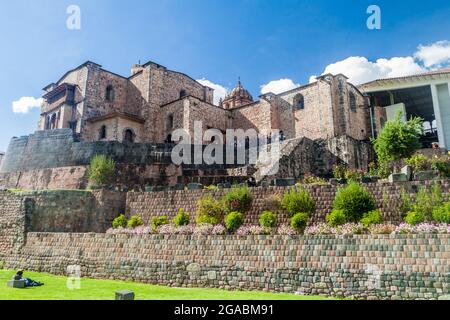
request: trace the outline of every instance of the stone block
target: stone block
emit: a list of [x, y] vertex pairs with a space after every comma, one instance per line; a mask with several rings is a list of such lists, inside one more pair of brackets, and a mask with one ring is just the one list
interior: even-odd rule
[[413, 171], [411, 166], [407, 165], [405, 166], [401, 169], [401, 173], [405, 174], [407, 177], [407, 179], [408, 181], [412, 179], [412, 173]]
[[429, 171], [423, 171], [417, 172], [414, 176], [414, 180], [419, 181], [431, 180], [439, 178], [439, 174], [437, 171], [433, 171], [431, 170]]
[[7, 282], [7, 286], [11, 288], [25, 288], [25, 281], [23, 280], [11, 280]]
[[275, 179], [273, 182], [274, 186], [280, 187], [293, 186], [296, 184], [296, 180], [292, 178], [288, 178], [286, 179]]
[[388, 180], [390, 183], [399, 182], [407, 182], [408, 180], [407, 175], [403, 173], [394, 173], [389, 176]]
[[189, 191], [190, 190], [201, 190], [203, 189], [203, 185], [201, 184], [195, 183], [191, 183], [187, 185]]
[[439, 297], [438, 300], [441, 300], [446, 301], [450, 300], [450, 295], [443, 295]]
[[122, 300], [126, 301], [135, 300], [135, 296], [134, 292], [127, 290], [123, 290], [121, 291], [117, 291], [115, 294], [115, 300]]

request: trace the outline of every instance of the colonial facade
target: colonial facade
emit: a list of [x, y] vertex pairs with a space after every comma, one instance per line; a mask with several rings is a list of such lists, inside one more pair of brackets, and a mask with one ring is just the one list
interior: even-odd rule
[[364, 140], [372, 136], [368, 99], [341, 74], [335, 75], [328, 74], [317, 78], [316, 82], [279, 94], [263, 94], [257, 102], [240, 82], [218, 106], [213, 104], [213, 89], [202, 85], [187, 75], [171, 70], [152, 62], [133, 66], [129, 77], [125, 77], [103, 69], [100, 65], [89, 61], [67, 72], [62, 78], [44, 88], [45, 93], [39, 125], [39, 130], [71, 128], [81, 141], [114, 141], [136, 143], [162, 143], [171, 140], [171, 135], [174, 129], [183, 128], [192, 134], [195, 121], [202, 121], [204, 130], [212, 128], [224, 131], [229, 128], [238, 129], [254, 129], [261, 134], [267, 134], [273, 130], [281, 130], [287, 139], [305, 137], [312, 139], [324, 139], [337, 136], [347, 135], [358, 140]]

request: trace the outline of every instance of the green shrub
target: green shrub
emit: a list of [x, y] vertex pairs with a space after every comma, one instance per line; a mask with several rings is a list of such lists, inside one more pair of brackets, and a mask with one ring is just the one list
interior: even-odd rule
[[333, 210], [331, 213], [326, 216], [326, 220], [327, 224], [333, 227], [334, 227], [345, 224], [347, 222], [346, 218], [347, 219], [345, 214], [343, 210]]
[[244, 220], [244, 216], [242, 213], [238, 212], [232, 212], [227, 215], [226, 216], [224, 220], [225, 226], [229, 232], [234, 232], [243, 224]]
[[189, 225], [190, 221], [190, 214], [184, 211], [184, 209], [179, 209], [178, 214], [174, 217], [173, 222], [176, 227], [183, 226]]
[[435, 183], [432, 187], [430, 192], [426, 187], [421, 187], [418, 192], [416, 197], [416, 201], [413, 207], [413, 211], [417, 212], [424, 216], [425, 220], [431, 221], [434, 208], [439, 207], [443, 204], [443, 198], [441, 189], [439, 184]]
[[113, 220], [112, 225], [113, 229], [124, 228], [128, 227], [127, 226], [127, 219], [126, 219], [124, 214], [121, 214], [121, 215]]
[[378, 210], [374, 210], [364, 214], [363, 218], [361, 219], [361, 223], [366, 227], [368, 227], [375, 224], [381, 224], [383, 221], [383, 219], [380, 211]]
[[279, 195], [273, 195], [269, 197], [264, 199], [263, 202], [263, 210], [272, 211], [276, 211], [280, 210], [281, 206], [282, 199], [281, 198]]
[[409, 159], [406, 160], [406, 164], [412, 167], [415, 172], [422, 171], [427, 169], [430, 167], [430, 163], [429, 159], [425, 156], [421, 154], [411, 156]]
[[347, 166], [343, 164], [339, 164], [339, 165], [334, 166], [332, 170], [333, 172], [333, 177], [336, 179], [345, 179], [345, 174], [347, 170]]
[[417, 225], [421, 223], [425, 222], [425, 217], [423, 213], [420, 212], [410, 211], [405, 218], [405, 222], [410, 225]]
[[164, 225], [168, 225], [169, 223], [169, 221], [167, 217], [165, 216], [160, 216], [156, 217], [153, 217], [151, 220], [151, 226], [153, 231], [155, 232], [159, 229], [158, 228]]
[[412, 210], [414, 201], [413, 200], [410, 194], [402, 187], [400, 193], [400, 212], [404, 214], [408, 214], [407, 213]]
[[365, 213], [375, 210], [375, 203], [373, 198], [366, 189], [359, 184], [355, 182], [351, 182], [345, 187], [339, 189], [336, 195], [333, 205], [333, 210], [342, 210], [346, 217], [347, 222], [352, 222], [356, 223], [360, 221]]
[[357, 170], [347, 169], [345, 172], [345, 179], [349, 180], [347, 181], [351, 181], [360, 182], [364, 175], [364, 172]]
[[431, 165], [432, 169], [435, 170], [439, 171], [440, 176], [446, 178], [450, 178], [450, 157], [448, 156], [441, 156], [443, 157], [438, 157], [433, 159]]
[[436, 207], [433, 211], [433, 219], [435, 222], [442, 223], [450, 224], [450, 202], [446, 202], [448, 203], [445, 203], [441, 206], [440, 207]]
[[402, 114], [400, 111], [395, 120], [386, 122], [385, 126], [376, 139], [373, 140], [374, 144], [374, 148], [380, 163], [395, 161], [409, 157], [418, 149], [422, 146], [420, 139], [423, 132], [423, 125], [422, 127], [423, 120], [419, 118], [412, 118], [406, 122], [402, 121]]
[[114, 175], [116, 171], [116, 165], [115, 161], [111, 158], [104, 155], [95, 155], [91, 160], [88, 172], [89, 180], [94, 183], [101, 185], [110, 183], [113, 179]]
[[276, 227], [277, 223], [277, 217], [274, 213], [269, 211], [265, 211], [260, 215], [259, 220], [260, 226], [266, 228], [272, 228]]
[[309, 221], [309, 215], [306, 213], [296, 213], [291, 219], [291, 227], [296, 231], [302, 233], [305, 229], [307, 225], [308, 219]]
[[217, 225], [221, 220], [223, 216], [223, 211], [221, 202], [214, 199], [212, 196], [209, 195], [204, 197], [199, 200], [197, 205], [198, 207], [196, 212], [195, 217], [197, 224], [205, 224], [203, 223]]
[[225, 213], [236, 212], [240, 212], [245, 213], [250, 210], [253, 198], [250, 189], [247, 187], [233, 187], [230, 191], [226, 193], [222, 199]]
[[311, 214], [315, 212], [316, 208], [316, 204], [311, 195], [304, 189], [300, 187], [298, 191], [293, 188], [286, 192], [282, 200], [282, 208], [288, 212], [289, 218], [296, 214], [300, 212]]
[[132, 216], [128, 221], [127, 223], [127, 227], [131, 229], [133, 229], [143, 225], [144, 224], [141, 217], [139, 216]]
[[311, 174], [305, 174], [305, 175], [302, 181], [303, 184], [326, 184], [329, 182], [325, 179]]

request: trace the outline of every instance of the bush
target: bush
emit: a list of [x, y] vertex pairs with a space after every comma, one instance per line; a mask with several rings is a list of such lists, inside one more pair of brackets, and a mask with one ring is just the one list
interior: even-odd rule
[[423, 213], [414, 211], [410, 211], [405, 218], [405, 222], [410, 225], [414, 226], [424, 222], [425, 221], [425, 217]]
[[236, 212], [240, 212], [245, 213], [250, 210], [253, 198], [250, 189], [247, 187], [233, 187], [230, 191], [226, 193], [222, 199], [225, 213]]
[[309, 219], [309, 215], [306, 213], [296, 213], [291, 219], [291, 227], [297, 232], [302, 233], [305, 229], [307, 225], [307, 223]]
[[418, 118], [412, 118], [406, 122], [401, 120], [402, 113], [399, 113], [395, 120], [387, 122], [377, 138], [373, 140], [374, 144], [374, 148], [378, 158], [381, 163], [396, 161], [401, 159], [410, 157], [417, 149], [421, 148], [420, 136], [421, 136], [423, 132], [422, 119]]
[[282, 202], [282, 208], [288, 212], [289, 218], [300, 212], [311, 214], [315, 212], [316, 206], [315, 202], [307, 191], [300, 187], [298, 192], [293, 187], [291, 190], [285, 193]]
[[333, 177], [336, 179], [345, 179], [345, 174], [347, 170], [347, 166], [342, 164], [341, 164], [333, 167]]
[[134, 229], [138, 227], [143, 225], [144, 224], [141, 217], [139, 216], [132, 216], [128, 221], [127, 223], [127, 227], [131, 229]]
[[273, 195], [268, 198], [264, 199], [263, 204], [263, 209], [269, 211], [276, 211], [280, 210], [281, 206], [282, 199], [281, 198], [279, 195]]
[[339, 189], [336, 195], [333, 205], [333, 210], [342, 210], [346, 217], [346, 222], [351, 222], [358, 223], [362, 218], [365, 213], [375, 210], [375, 203], [373, 198], [366, 189], [359, 184], [355, 182], [351, 182], [348, 186]]
[[317, 176], [310, 174], [305, 174], [305, 175], [302, 181], [303, 184], [327, 184], [328, 182], [327, 180]]
[[277, 216], [273, 213], [269, 211], [266, 211], [262, 213], [259, 218], [260, 226], [266, 228], [272, 228], [276, 227], [277, 223]]
[[357, 170], [347, 169], [345, 172], [345, 179], [349, 180], [347, 181], [351, 181], [360, 182], [363, 177], [365, 172]]
[[111, 182], [114, 176], [116, 169], [116, 165], [115, 161], [111, 158], [104, 155], [95, 155], [91, 160], [88, 172], [89, 180], [94, 183], [101, 185], [106, 184]]
[[127, 227], [127, 219], [126, 219], [124, 214], [121, 214], [121, 215], [113, 220], [112, 225], [113, 229], [123, 228]]
[[404, 214], [406, 214], [413, 209], [413, 200], [410, 194], [402, 187], [400, 193], [400, 212]]
[[215, 225], [219, 224], [223, 214], [222, 204], [211, 196], [205, 196], [198, 201], [198, 206], [195, 217], [197, 224], [203, 224], [203, 223]]
[[238, 212], [231, 212], [226, 216], [224, 220], [225, 226], [229, 232], [234, 232], [238, 229], [240, 228], [244, 221], [244, 216], [242, 213]]
[[422, 171], [430, 168], [430, 164], [429, 160], [426, 156], [419, 154], [418, 155], [414, 155], [410, 157], [410, 158], [406, 160], [406, 164], [412, 167], [415, 172]]
[[346, 217], [346, 216], [343, 210], [333, 210], [331, 213], [326, 216], [326, 220], [327, 224], [333, 227], [340, 226], [338, 225], [343, 225], [347, 222]]
[[364, 214], [363, 218], [361, 219], [361, 223], [366, 227], [373, 225], [381, 224], [383, 221], [381, 213], [379, 210], [374, 210]]
[[439, 184], [435, 183], [432, 187], [430, 192], [426, 187], [421, 187], [418, 192], [416, 197], [416, 201], [413, 207], [413, 211], [417, 212], [424, 216], [425, 220], [429, 221], [433, 219], [432, 218], [434, 208], [442, 206], [443, 202], [443, 198], [441, 189]]
[[169, 221], [166, 216], [160, 216], [156, 217], [153, 217], [151, 220], [151, 226], [153, 231], [155, 232], [157, 231], [159, 227], [170, 224], [169, 223]]
[[431, 165], [431, 169], [439, 171], [440, 176], [446, 178], [450, 178], [450, 157], [448, 156], [444, 156], [442, 157], [438, 157], [433, 159]]
[[173, 222], [176, 227], [185, 226], [189, 225], [190, 221], [190, 214], [184, 211], [184, 209], [179, 209], [178, 214], [174, 217]]
[[446, 202], [448, 203], [445, 203], [441, 206], [434, 209], [433, 212], [433, 219], [435, 222], [442, 223], [450, 224], [450, 202]]

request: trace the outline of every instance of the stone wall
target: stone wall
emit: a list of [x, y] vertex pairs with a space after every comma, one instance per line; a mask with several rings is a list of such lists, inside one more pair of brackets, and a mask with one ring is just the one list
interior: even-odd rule
[[[3, 223], [6, 229], [0, 228], [4, 232], [8, 233], [8, 228], [16, 227], [19, 233], [25, 230], [17, 227], [17, 223], [21, 223], [26, 230], [32, 232], [104, 232], [111, 227], [112, 220], [125, 211], [126, 194], [124, 193], [105, 191], [94, 191], [90, 192], [84, 191], [54, 190], [52, 191], [36, 191], [11, 193], [7, 192], [0, 192], [0, 224]], [[25, 214], [25, 218], [21, 218]]]
[[[174, 191], [147, 193], [132, 192], [127, 194], [127, 201], [126, 208], [128, 216], [135, 215], [140, 215], [147, 224], [150, 221], [151, 217], [164, 215], [173, 218], [181, 207], [191, 214], [192, 220], [197, 207], [197, 203], [200, 198], [206, 195], [210, 195], [219, 200], [227, 190], [218, 190], [214, 191], [202, 190], [193, 190], [191, 191]], [[419, 182], [409, 182], [392, 184], [386, 183], [372, 183], [367, 185], [369, 192], [374, 196], [377, 207], [381, 209], [385, 220], [395, 223], [399, 223], [403, 221], [402, 213], [400, 211], [400, 195], [402, 188], [414, 196], [418, 189], [418, 186], [424, 184]], [[306, 185], [305, 187], [316, 201], [317, 208], [316, 212], [312, 217], [310, 223], [324, 222], [327, 214], [331, 212], [332, 203], [333, 203], [338, 186], [328, 185]], [[246, 215], [246, 224], [258, 224], [259, 215], [264, 211], [269, 209], [267, 200], [276, 195], [282, 196], [289, 188], [284, 187], [271, 187], [267, 188], [257, 188], [251, 189], [254, 200], [251, 209]], [[442, 190], [448, 200], [450, 193], [450, 180], [440, 181]], [[284, 213], [280, 212], [279, 223], [285, 223], [288, 221]], [[426, 186], [432, 182], [425, 182]]]
[[0, 255], [18, 251], [24, 243], [25, 239], [26, 227], [25, 229], [26, 204], [25, 199], [7, 191], [0, 191]]
[[372, 299], [435, 299], [450, 292], [450, 235], [431, 235], [330, 236], [303, 237], [295, 236], [184, 236], [77, 234], [28, 233], [26, 245], [16, 254], [0, 254], [7, 267], [13, 269], [22, 268], [29, 270], [65, 275], [67, 266], [80, 264], [83, 277], [126, 280], [180, 287], [206, 287], [245, 290], [260, 290], [280, 292], [344, 296]]

